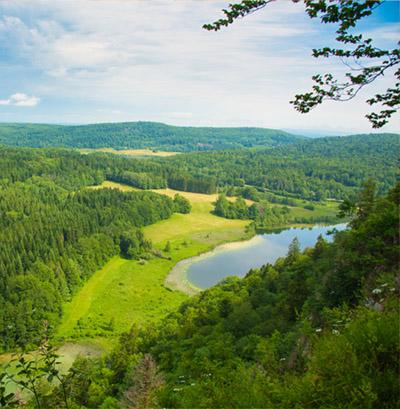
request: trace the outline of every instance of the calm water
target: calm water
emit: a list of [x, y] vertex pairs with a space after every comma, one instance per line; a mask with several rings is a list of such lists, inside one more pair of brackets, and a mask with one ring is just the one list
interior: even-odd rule
[[187, 279], [196, 286], [203, 289], [210, 287], [216, 284], [224, 278], [232, 275], [243, 277], [252, 268], [257, 268], [267, 263], [274, 263], [276, 259], [287, 254], [289, 245], [296, 236], [302, 248], [313, 246], [316, 242], [317, 238], [321, 234], [329, 240], [332, 240], [332, 236], [326, 234], [334, 228], [341, 230], [345, 229], [346, 224], [339, 224], [334, 226], [316, 226], [309, 228], [292, 228], [275, 233], [260, 234], [248, 241], [241, 244], [237, 244], [234, 248], [229, 249], [217, 249], [208, 256], [200, 258], [188, 267], [187, 272]]

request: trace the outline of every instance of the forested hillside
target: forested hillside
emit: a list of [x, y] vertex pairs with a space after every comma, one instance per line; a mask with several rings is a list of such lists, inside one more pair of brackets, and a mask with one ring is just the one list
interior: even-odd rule
[[[308, 140], [287, 146], [270, 149], [241, 149], [216, 152], [190, 153], [167, 158], [140, 159], [119, 157], [111, 154], [99, 153], [84, 155], [72, 151], [52, 149], [47, 150], [0, 148], [0, 166], [2, 178], [14, 181], [35, 175], [46, 175], [62, 185], [71, 188], [93, 184], [99, 184], [106, 179], [127, 184], [143, 189], [168, 187], [179, 190], [213, 194], [217, 191], [229, 191], [230, 187], [240, 188], [249, 185], [263, 192], [271, 192], [285, 196], [292, 196], [312, 200], [319, 200], [328, 198], [343, 199], [355, 195], [364, 181], [371, 178], [377, 182], [378, 194], [383, 194], [395, 183], [397, 160], [399, 149], [399, 134], [378, 134]], [[17, 160], [20, 166], [14, 166]], [[65, 175], [62, 169], [68, 169]]]
[[125, 123], [116, 123], [73, 126], [28, 124], [0, 124], [0, 144], [15, 146], [40, 147], [100, 148], [106, 147], [119, 149], [134, 148], [132, 149], [147, 148], [160, 150], [181, 152], [228, 149], [248, 147], [270, 147], [290, 144], [303, 138], [280, 130], [257, 128], [240, 128], [184, 127], [172, 126], [160, 123], [146, 122], [129, 122]]
[[63, 407], [63, 395], [71, 407], [93, 408], [194, 408], [274, 408], [278, 409], [347, 408], [393, 409], [398, 407], [400, 393], [398, 381], [399, 355], [398, 285], [399, 241], [398, 237], [400, 190], [399, 184], [385, 198], [377, 199], [372, 184], [367, 184], [359, 196], [356, 211], [347, 231], [337, 233], [331, 245], [321, 238], [314, 247], [301, 252], [295, 239], [290, 246], [287, 257], [249, 272], [244, 279], [230, 278], [184, 303], [176, 312], [169, 315], [159, 325], [146, 328], [134, 328], [122, 337], [119, 345], [107, 359], [78, 359], [61, 387], [53, 389], [53, 393], [39, 396], [45, 406], [51, 408]]
[[56, 325], [61, 315], [61, 306], [89, 276], [114, 255], [119, 254], [129, 258], [148, 257], [152, 246], [144, 238], [139, 228], [168, 217], [175, 211], [187, 212], [186, 203], [179, 203], [165, 196], [150, 192], [124, 193], [112, 189], [91, 190], [78, 188], [100, 182], [105, 174], [94, 165], [101, 161], [73, 152], [44, 152], [32, 150], [17, 150], [0, 149], [0, 156], [0, 314], [0, 349], [7, 349], [36, 342], [44, 320]]
[[[378, 136], [361, 136], [315, 140], [269, 150], [235, 150], [211, 153], [192, 153], [171, 158], [149, 159], [133, 159], [102, 153], [83, 155], [78, 152], [60, 149], [0, 148], [0, 232], [2, 245], [0, 251], [1, 290], [0, 329], [3, 348], [13, 347], [16, 342], [25, 343], [33, 341], [40, 321], [46, 318], [57, 323], [62, 301], [68, 298], [82, 282], [110, 257], [120, 252], [121, 234], [127, 232], [139, 240], [138, 246], [148, 250], [140, 235], [132, 234], [131, 230], [170, 216], [178, 205], [168, 198], [150, 193], [135, 193], [125, 194], [115, 191], [88, 191], [81, 188], [100, 184], [106, 180], [121, 182], [143, 189], [171, 187], [180, 190], [209, 193], [217, 190], [261, 202], [251, 207], [243, 206], [243, 201], [237, 202], [234, 212], [228, 212], [231, 205], [216, 207], [216, 215], [232, 218], [252, 218], [259, 226], [267, 226], [277, 220], [286, 220], [289, 209], [282, 207], [273, 209], [269, 203], [304, 206], [287, 196], [316, 200], [327, 198], [341, 199], [356, 196], [363, 181], [370, 177], [377, 181], [378, 192], [381, 196], [394, 182], [396, 174], [395, 162], [398, 145], [398, 136], [389, 134]], [[325, 216], [321, 214], [312, 220], [323, 221]], [[25, 312], [33, 308], [34, 314], [28, 317]], [[313, 205], [303, 205], [313, 210]]]
[[[348, 231], [337, 233], [333, 244], [328, 244], [321, 238], [313, 248], [300, 253], [296, 240], [290, 246], [287, 257], [277, 262], [249, 272], [245, 279], [230, 279], [182, 305], [178, 312], [169, 316], [158, 328], [140, 332], [135, 329], [121, 343], [120, 349], [115, 352], [112, 363], [115, 376], [125, 385], [121, 396], [126, 402], [134, 396], [139, 400], [145, 394], [137, 388], [139, 373], [147, 373], [152, 379], [146, 391], [163, 407], [189, 408], [193, 407], [334, 408], [398, 408], [399, 386], [397, 381], [399, 348], [398, 293], [399, 289], [396, 280], [399, 260], [398, 211], [400, 188], [399, 184], [385, 199], [377, 200], [368, 185], [358, 199], [358, 210]], [[156, 368], [151, 369], [149, 352], [164, 378], [164, 384], [159, 387]], [[129, 356], [133, 367], [123, 364]]]
[[216, 186], [238, 186], [251, 185], [260, 189], [282, 194], [317, 200], [329, 198], [343, 199], [357, 191], [365, 180], [372, 178], [377, 181], [379, 194], [385, 192], [396, 182], [396, 169], [400, 143], [400, 136], [396, 134], [374, 134], [340, 137], [322, 138], [304, 141], [288, 146], [271, 149], [225, 151], [183, 155], [162, 160], [173, 168], [178, 166], [181, 170], [181, 179], [185, 175], [207, 177], [215, 180]]

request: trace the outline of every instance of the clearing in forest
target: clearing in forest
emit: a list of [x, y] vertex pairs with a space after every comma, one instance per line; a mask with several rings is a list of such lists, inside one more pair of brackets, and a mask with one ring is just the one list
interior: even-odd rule
[[98, 149], [83, 148], [78, 151], [83, 154], [87, 154], [99, 152], [109, 153], [128, 156], [150, 156], [165, 157], [174, 156], [180, 153], [179, 152], [161, 151], [154, 150], [148, 149], [128, 149], [118, 150], [111, 148], [96, 148]]

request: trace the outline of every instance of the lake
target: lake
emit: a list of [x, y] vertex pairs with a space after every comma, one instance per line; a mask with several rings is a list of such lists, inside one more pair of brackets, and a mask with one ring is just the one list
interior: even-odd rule
[[332, 236], [327, 233], [335, 228], [339, 231], [346, 228], [346, 224], [339, 224], [334, 226], [315, 226], [308, 228], [290, 228], [282, 231], [260, 234], [247, 241], [220, 246], [208, 253], [202, 255], [193, 259], [186, 269], [186, 279], [197, 288], [205, 289], [216, 284], [226, 277], [234, 275], [240, 277], [245, 276], [248, 271], [253, 268], [257, 268], [267, 263], [274, 263], [278, 258], [286, 255], [288, 250], [289, 245], [296, 236], [299, 241], [302, 249], [313, 246], [316, 242], [319, 235], [323, 235], [328, 241], [332, 241]]

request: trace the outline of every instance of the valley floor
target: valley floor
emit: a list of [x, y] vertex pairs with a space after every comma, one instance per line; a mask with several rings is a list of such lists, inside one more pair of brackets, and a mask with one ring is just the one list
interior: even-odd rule
[[[214, 195], [207, 195], [179, 192], [190, 200], [192, 204], [191, 214], [175, 214], [170, 218], [144, 228], [145, 236], [150, 239], [155, 247], [162, 251], [169, 240], [171, 247], [170, 253], [163, 252], [169, 259], [156, 258], [143, 262], [124, 259], [118, 256], [114, 257], [100, 270], [93, 275], [65, 307], [63, 319], [55, 337], [61, 342], [68, 340], [90, 342], [108, 349], [112, 346], [119, 334], [130, 329], [133, 324], [142, 325], [156, 321], [178, 307], [181, 302], [186, 299], [187, 295], [166, 287], [164, 282], [170, 270], [181, 260], [186, 259], [207, 251], [222, 243], [246, 239], [250, 236], [245, 231], [249, 221], [224, 219], [211, 214], [212, 203], [215, 199]], [[103, 187], [119, 188], [126, 191], [135, 189], [107, 181]], [[173, 196], [176, 192], [169, 189], [156, 192]]]
[[[177, 193], [187, 198], [192, 203], [192, 211], [188, 214], [175, 213], [170, 218], [148, 226], [143, 229], [146, 237], [152, 241], [154, 247], [162, 251], [166, 258], [154, 258], [144, 262], [124, 259], [116, 255], [93, 275], [65, 306], [62, 321], [57, 329], [55, 339], [60, 346], [59, 351], [63, 368], [67, 369], [78, 355], [93, 356], [112, 349], [121, 333], [128, 331], [134, 325], [142, 326], [159, 320], [171, 311], [175, 310], [188, 297], [186, 293], [194, 293], [192, 285], [180, 277], [179, 287], [172, 283], [166, 286], [166, 278], [177, 263], [211, 250], [220, 244], [249, 239], [251, 234], [246, 231], [249, 220], [231, 220], [212, 215], [213, 204], [218, 195], [211, 195], [177, 191], [170, 189], [153, 190], [172, 197]], [[126, 192], [138, 190], [132, 187], [118, 183], [107, 181], [101, 185], [90, 188], [115, 188]], [[10, 360], [9, 354], [2, 354], [0, 358], [0, 365]], [[336, 211], [336, 205], [328, 204], [329, 208], [320, 211]], [[170, 242], [170, 252], [163, 251], [167, 242]], [[295, 209], [301, 212], [306, 211], [299, 207]], [[10, 383], [10, 391], [15, 388]], [[173, 289], [179, 288], [185, 292]], [[253, 202], [246, 201], [248, 205]]]

